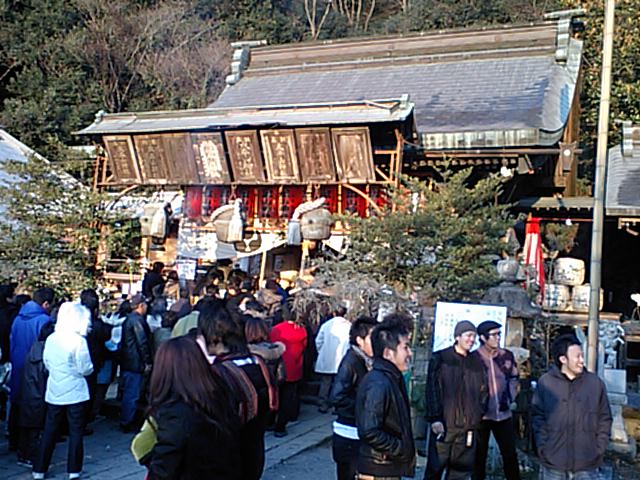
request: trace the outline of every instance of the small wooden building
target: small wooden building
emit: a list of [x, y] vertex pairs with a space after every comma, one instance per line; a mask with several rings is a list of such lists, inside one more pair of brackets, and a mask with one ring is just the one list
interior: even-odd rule
[[164, 187], [179, 186], [186, 194], [180, 230], [188, 233], [178, 245], [177, 256], [211, 260], [212, 246], [188, 250], [187, 245], [205, 245], [214, 234], [205, 221], [214, 210], [234, 199], [241, 199], [246, 219], [246, 239], [264, 239], [236, 247], [244, 254], [280, 246], [289, 218], [300, 203], [323, 195], [331, 212], [351, 212], [365, 217], [385, 203], [385, 186], [397, 181], [399, 173], [425, 178], [438, 175], [438, 169], [474, 166], [480, 176], [489, 171], [502, 171], [508, 181], [504, 200], [511, 202], [530, 197], [575, 194], [575, 183], [582, 43], [574, 32], [577, 23], [570, 11], [538, 24], [376, 38], [367, 38], [257, 47], [255, 42], [237, 42], [227, 86], [216, 101], [202, 110], [97, 114], [95, 122], [79, 133], [100, 138], [107, 154], [97, 162], [95, 185], [102, 188], [129, 188], [136, 185]]

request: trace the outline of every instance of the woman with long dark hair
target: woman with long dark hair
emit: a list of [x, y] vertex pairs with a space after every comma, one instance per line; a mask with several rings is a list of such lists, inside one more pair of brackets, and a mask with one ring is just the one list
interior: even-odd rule
[[157, 425], [156, 433], [157, 441], [146, 463], [149, 469], [149, 479], [154, 480], [181, 480], [202, 479], [239, 480], [240, 445], [238, 432], [240, 425], [237, 414], [227, 393], [225, 384], [210, 367], [192, 336], [183, 336], [171, 339], [161, 344], [156, 355], [154, 367], [150, 382], [150, 402], [149, 413]]
[[236, 401], [242, 424], [240, 435], [242, 446], [242, 458], [239, 465], [242, 480], [257, 480], [261, 478], [264, 469], [265, 457], [264, 434], [270, 411], [277, 411], [277, 389], [265, 362], [260, 356], [251, 354], [246, 343], [244, 331], [238, 322], [233, 321], [222, 302], [210, 302], [201, 310], [198, 320], [198, 331], [204, 338], [208, 355], [215, 355], [214, 370], [224, 377], [229, 389]]

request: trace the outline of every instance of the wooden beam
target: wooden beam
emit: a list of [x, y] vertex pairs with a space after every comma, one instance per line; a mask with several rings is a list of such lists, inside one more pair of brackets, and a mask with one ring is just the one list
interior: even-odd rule
[[376, 212], [381, 214], [382, 212], [381, 208], [372, 200], [370, 196], [360, 190], [352, 185], [348, 184], [342, 184], [343, 187], [348, 189], [359, 195], [365, 199], [371, 206]]

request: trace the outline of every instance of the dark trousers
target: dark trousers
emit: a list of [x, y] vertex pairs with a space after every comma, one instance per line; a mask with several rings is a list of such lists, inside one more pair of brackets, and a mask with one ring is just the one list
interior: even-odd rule
[[330, 406], [329, 399], [332, 385], [335, 374], [320, 374], [321, 382], [319, 390], [320, 408], [328, 410]]
[[57, 405], [47, 404], [47, 412], [44, 431], [39, 451], [36, 457], [33, 470], [36, 473], [46, 473], [49, 468], [56, 441], [58, 431], [65, 417], [68, 421], [69, 433], [69, 441], [67, 459], [67, 473], [80, 473], [83, 465], [83, 431], [85, 422], [87, 407], [86, 401], [79, 403], [67, 405]]
[[600, 478], [599, 473], [599, 469], [595, 469], [587, 471], [569, 472], [562, 471], [551, 469], [541, 464], [540, 468], [538, 480], [597, 480]]
[[136, 418], [136, 413], [143, 385], [143, 374], [124, 370], [121, 373], [121, 386], [123, 391], [121, 405], [121, 425], [127, 427], [131, 427]]
[[264, 470], [265, 458], [264, 431], [264, 424], [262, 418], [258, 417], [249, 422], [241, 428], [240, 435], [240, 442], [242, 449], [241, 465], [238, 466], [239, 472], [239, 478], [243, 480], [259, 480], [262, 476]]
[[92, 401], [89, 418], [87, 423], [94, 421], [99, 413], [106, 397], [110, 384], [96, 384]]
[[284, 382], [279, 388], [280, 404], [274, 430], [277, 432], [285, 432], [286, 424], [290, 421], [297, 420], [299, 413], [300, 403], [298, 391], [299, 382]]
[[20, 435], [18, 449], [18, 458], [34, 462], [37, 456], [39, 450], [39, 446], [43, 430], [39, 428], [20, 427]]
[[474, 471], [474, 480], [485, 480], [486, 466], [490, 436], [493, 432], [493, 434], [500, 451], [503, 463], [504, 473], [506, 480], [520, 480], [520, 475], [517, 454], [515, 446], [515, 433], [513, 420], [511, 417], [505, 420], [499, 421], [483, 420], [477, 432], [477, 442], [476, 459]]
[[20, 405], [15, 401], [11, 401], [8, 421], [9, 441], [9, 450], [14, 450], [18, 449], [20, 434], [19, 422], [20, 414]]
[[333, 458], [336, 463], [337, 471], [337, 480], [354, 480], [357, 470], [357, 464], [359, 445], [359, 440], [355, 440], [343, 437], [334, 433], [333, 438], [332, 452]]
[[476, 434], [473, 434], [473, 440], [470, 447], [466, 446], [467, 435], [468, 431], [448, 431], [443, 440], [438, 440], [432, 432], [429, 438], [428, 455], [428, 461], [424, 479], [427, 480], [440, 480], [446, 470], [445, 480], [465, 480], [470, 479], [474, 469]]

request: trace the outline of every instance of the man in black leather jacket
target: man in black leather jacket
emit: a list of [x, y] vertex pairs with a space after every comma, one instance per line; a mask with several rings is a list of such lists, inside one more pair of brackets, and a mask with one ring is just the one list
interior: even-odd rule
[[356, 421], [360, 443], [358, 462], [358, 478], [364, 480], [383, 478], [387, 480], [414, 476], [416, 462], [408, 396], [402, 372], [407, 371], [412, 354], [409, 343], [409, 331], [402, 319], [388, 316], [383, 323], [375, 327], [372, 333], [372, 342], [374, 357], [373, 369], [362, 380], [356, 397]]
[[331, 390], [330, 401], [335, 410], [337, 417], [333, 424], [333, 458], [337, 465], [337, 480], [353, 480], [356, 474], [359, 445], [355, 414], [357, 393], [360, 382], [372, 367], [373, 359], [373, 354], [371, 342], [371, 332], [376, 323], [374, 319], [362, 316], [358, 318], [352, 325], [350, 329], [350, 347], [340, 364]]
[[121, 409], [121, 428], [125, 431], [136, 431], [138, 426], [134, 423], [137, 405], [142, 393], [144, 376], [150, 374], [152, 363], [151, 332], [145, 318], [148, 307], [143, 295], [135, 294], [130, 301], [132, 311], [122, 325], [122, 337], [119, 354], [122, 380], [121, 387], [123, 391]]

